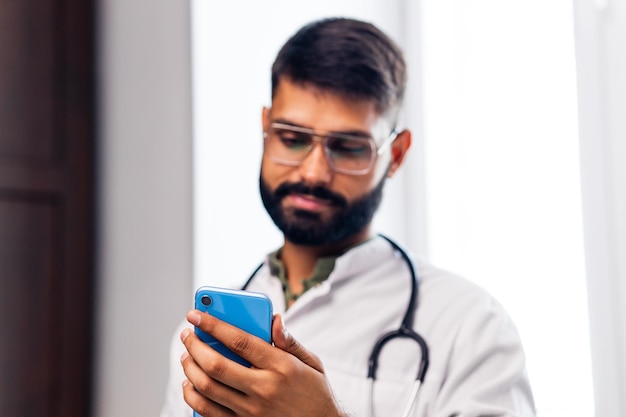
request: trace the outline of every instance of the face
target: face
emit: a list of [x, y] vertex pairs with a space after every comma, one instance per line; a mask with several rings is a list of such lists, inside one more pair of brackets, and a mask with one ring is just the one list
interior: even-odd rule
[[[261, 170], [260, 183], [261, 196], [268, 213], [290, 242], [301, 245], [320, 246], [345, 241], [359, 240], [366, 237], [372, 219], [381, 199], [385, 178], [392, 175], [399, 166], [410, 143], [410, 134], [404, 131], [386, 152], [376, 158], [374, 166], [368, 173], [357, 175], [336, 172], [331, 169], [321, 144], [317, 141], [299, 166], [289, 166], [271, 159], [264, 153]], [[368, 136], [374, 138], [378, 146], [388, 137], [392, 127], [376, 112], [374, 103], [363, 101], [354, 101], [309, 87], [296, 85], [282, 79], [275, 92], [271, 109], [263, 109], [263, 128], [266, 133], [271, 123], [281, 123], [322, 132]]]

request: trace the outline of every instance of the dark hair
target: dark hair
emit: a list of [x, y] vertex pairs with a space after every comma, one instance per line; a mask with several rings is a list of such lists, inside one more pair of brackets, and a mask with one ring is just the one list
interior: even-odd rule
[[321, 90], [341, 95], [349, 99], [373, 101], [381, 115], [389, 115], [395, 120], [403, 99], [406, 82], [406, 67], [402, 51], [386, 34], [370, 23], [348, 18], [326, 18], [308, 24], [295, 33], [280, 50], [272, 67], [272, 97], [276, 92], [279, 82], [284, 77], [297, 84], [310, 85]]

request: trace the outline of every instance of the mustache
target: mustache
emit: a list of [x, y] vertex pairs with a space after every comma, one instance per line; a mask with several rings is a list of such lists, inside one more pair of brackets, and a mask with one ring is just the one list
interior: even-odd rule
[[331, 204], [341, 207], [347, 207], [347, 200], [342, 196], [322, 186], [310, 186], [300, 182], [297, 183], [283, 183], [275, 190], [274, 194], [277, 200], [279, 201], [289, 194], [303, 194], [310, 195], [316, 198], [326, 200], [331, 202]]

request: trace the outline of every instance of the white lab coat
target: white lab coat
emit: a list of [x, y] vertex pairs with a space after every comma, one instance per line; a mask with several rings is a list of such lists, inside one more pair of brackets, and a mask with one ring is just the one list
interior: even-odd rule
[[[516, 328], [499, 303], [479, 287], [459, 277], [420, 261], [415, 263], [420, 284], [414, 328], [427, 342], [430, 354], [430, 365], [411, 417], [535, 416], [534, 403], [525, 368], [525, 356]], [[274, 312], [283, 313], [287, 330], [307, 348], [320, 357], [337, 400], [346, 412], [355, 417], [367, 416], [368, 407], [367, 363], [372, 347], [380, 335], [399, 327], [410, 297], [410, 273], [402, 257], [383, 238], [377, 237], [352, 249], [337, 259], [334, 269], [327, 280], [303, 294], [286, 313], [282, 288], [278, 279], [270, 275], [267, 261], [247, 289], [266, 293], [273, 300]], [[385, 417], [400, 416], [409, 397], [419, 362], [420, 352], [418, 345], [411, 341], [403, 339], [391, 342], [381, 353], [374, 393], [374, 416]], [[170, 379], [161, 417], [184, 417], [193, 415], [182, 396], [181, 383], [184, 377], [179, 359], [184, 350], [178, 334], [189, 324], [181, 324], [172, 341]]]

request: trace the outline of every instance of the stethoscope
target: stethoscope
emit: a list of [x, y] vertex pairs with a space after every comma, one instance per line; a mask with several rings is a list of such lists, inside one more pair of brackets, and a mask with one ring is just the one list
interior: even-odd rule
[[[379, 357], [384, 346], [394, 339], [405, 338], [411, 339], [417, 343], [421, 352], [421, 358], [416, 377], [412, 386], [409, 398], [403, 411], [402, 417], [408, 417], [408, 416], [416, 401], [421, 386], [424, 380], [429, 364], [429, 352], [428, 347], [424, 339], [416, 332], [412, 329], [413, 325], [413, 320], [417, 308], [417, 304], [419, 285], [418, 277], [412, 260], [406, 250], [389, 238], [381, 234], [379, 236], [386, 240], [402, 257], [409, 269], [411, 281], [411, 294], [406, 311], [403, 317], [400, 327], [383, 335], [375, 342], [368, 361], [368, 372], [367, 376], [368, 384], [368, 401], [370, 405], [369, 410], [368, 417], [371, 417], [373, 413], [373, 396]], [[263, 263], [255, 269], [242, 288], [244, 290], [246, 289], [263, 265]]]

